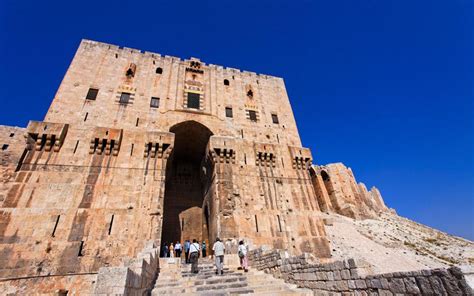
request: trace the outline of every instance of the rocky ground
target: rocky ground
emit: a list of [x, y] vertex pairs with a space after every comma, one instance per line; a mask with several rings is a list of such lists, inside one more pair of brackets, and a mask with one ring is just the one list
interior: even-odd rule
[[326, 228], [331, 245], [333, 259], [344, 259], [349, 258], [364, 259], [372, 266], [375, 273], [382, 273], [417, 270], [430, 268], [447, 267], [452, 265], [463, 266], [471, 270], [474, 265], [474, 242], [457, 237], [451, 236], [447, 234], [393, 214], [384, 214], [377, 220], [367, 220], [357, 221], [340, 215], [329, 214], [323, 218], [328, 221]]

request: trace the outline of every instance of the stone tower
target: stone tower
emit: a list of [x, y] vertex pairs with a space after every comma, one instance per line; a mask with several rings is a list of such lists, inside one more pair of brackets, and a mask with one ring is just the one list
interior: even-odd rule
[[218, 236], [232, 249], [241, 238], [250, 245], [286, 249], [295, 254], [310, 252], [322, 258], [330, 257], [329, 246], [320, 214], [331, 209], [356, 216], [352, 205], [345, 196], [338, 197], [339, 191], [322, 189], [329, 179], [317, 175], [322, 169], [311, 167], [312, 159], [310, 150], [302, 146], [283, 79], [205, 63], [195, 58], [187, 60], [87, 40], [83, 39], [43, 121], [31, 121], [26, 129], [2, 127], [2, 135], [10, 134], [10, 146], [2, 156], [2, 184], [0, 188], [0, 277], [5, 278], [27, 277], [33, 275], [58, 275], [54, 282], [67, 281], [66, 274], [76, 278], [75, 286], [87, 286], [100, 267], [117, 266], [126, 258], [134, 258], [148, 241], [153, 241], [157, 245], [194, 238], [211, 242]]

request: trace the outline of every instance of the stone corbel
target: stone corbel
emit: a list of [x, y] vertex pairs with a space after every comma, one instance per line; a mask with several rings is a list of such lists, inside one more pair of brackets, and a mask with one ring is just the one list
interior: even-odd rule
[[301, 147], [289, 147], [290, 152], [292, 159], [293, 169], [302, 170], [307, 170], [311, 167], [312, 161], [312, 157], [310, 149]]
[[259, 166], [275, 167], [276, 165], [276, 158], [275, 145], [267, 143], [255, 143], [254, 146], [256, 158], [256, 165]]
[[39, 151], [43, 150], [48, 152], [52, 150], [55, 152], [59, 152], [60, 148], [61, 148], [67, 133], [69, 125], [67, 124], [46, 122], [30, 121], [27, 128], [27, 132], [25, 136], [27, 139], [27, 149], [32, 150], [34, 147], [34, 150]]
[[157, 158], [168, 159], [173, 149], [174, 137], [174, 133], [162, 132], [147, 132], [145, 137], [144, 154], [144, 158]]
[[214, 163], [218, 163], [235, 164], [236, 155], [235, 150], [235, 139], [230, 137], [224, 137], [212, 136], [209, 141], [209, 150], [212, 157]]
[[93, 135], [90, 142], [90, 147], [89, 154], [96, 154], [100, 155], [103, 153], [106, 155], [110, 155], [117, 156], [119, 152], [121, 144], [123, 133], [122, 129], [107, 128], [99, 127], [95, 127], [94, 130]]

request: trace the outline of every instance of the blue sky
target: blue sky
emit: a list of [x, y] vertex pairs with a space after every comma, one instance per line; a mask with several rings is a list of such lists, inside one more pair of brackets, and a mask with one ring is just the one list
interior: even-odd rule
[[30, 119], [41, 121], [80, 41], [84, 38], [186, 58], [194, 56], [205, 62], [284, 77], [304, 145], [311, 148], [317, 165], [341, 161], [353, 169], [358, 180], [380, 189], [388, 205], [396, 209], [399, 214], [450, 233], [474, 239], [474, 177], [473, 150], [474, 43], [473, 2], [469, 0], [430, 1], [396, 0], [337, 0], [333, 1], [202, 1], [141, 1], [82, 1], [74, 3], [69, 1], [0, 1], [0, 86], [1, 94], [0, 124], [25, 126]]

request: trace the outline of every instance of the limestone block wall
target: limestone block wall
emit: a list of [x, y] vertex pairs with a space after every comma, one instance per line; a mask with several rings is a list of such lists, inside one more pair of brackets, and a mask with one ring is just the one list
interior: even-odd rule
[[113, 267], [102, 267], [98, 273], [93, 295], [145, 295], [153, 289], [154, 283], [158, 275], [159, 267], [159, 248], [155, 245], [153, 241], [149, 241], [141, 252], [134, 258], [123, 263], [123, 266]]
[[24, 139], [25, 129], [20, 127], [13, 127], [0, 125], [0, 206], [1, 206], [7, 195], [9, 187], [8, 182], [10, 182], [14, 176], [15, 170], [17, 169], [17, 165], [25, 150], [25, 137]]
[[380, 212], [390, 211], [385, 204], [379, 190], [373, 186], [370, 191], [366, 188], [365, 184], [357, 182], [351, 169], [346, 167], [341, 163], [334, 163], [321, 166], [314, 166], [311, 170], [311, 174], [313, 185], [318, 202], [323, 211], [329, 212], [333, 212], [356, 219], [360, 219], [377, 217]]
[[[107, 131], [70, 126], [59, 150], [51, 149], [46, 152], [46, 146], [29, 145], [23, 137], [24, 143], [17, 146], [28, 147], [26, 156], [10, 182], [4, 184], [8, 192], [3, 201], [1, 210], [0, 261], [0, 277], [4, 279], [14, 279], [20, 277], [62, 276], [97, 272], [100, 267], [118, 265], [127, 257], [132, 258], [140, 251], [147, 240], [159, 239], [161, 232], [161, 223], [164, 176], [164, 168], [166, 164], [166, 151], [152, 157], [151, 153], [144, 158], [145, 133], [124, 130], [117, 134], [109, 129], [107, 138], [103, 138]], [[162, 139], [173, 139], [169, 133], [163, 133]], [[102, 149], [96, 141], [99, 137], [102, 141]], [[114, 155], [115, 148], [120, 151]], [[115, 145], [110, 144], [113, 139]], [[27, 130], [27, 134], [33, 133]]]
[[265, 251], [259, 249], [249, 252], [250, 266], [272, 274], [277, 277], [282, 278], [287, 282], [306, 288], [312, 289], [318, 295], [365, 295], [472, 295], [473, 292], [460, 269], [455, 266], [448, 269], [440, 269], [382, 274], [371, 274], [370, 267], [364, 262], [351, 259], [326, 263], [317, 263], [307, 254], [303, 254], [297, 257], [291, 256], [285, 251], [277, 250]]

